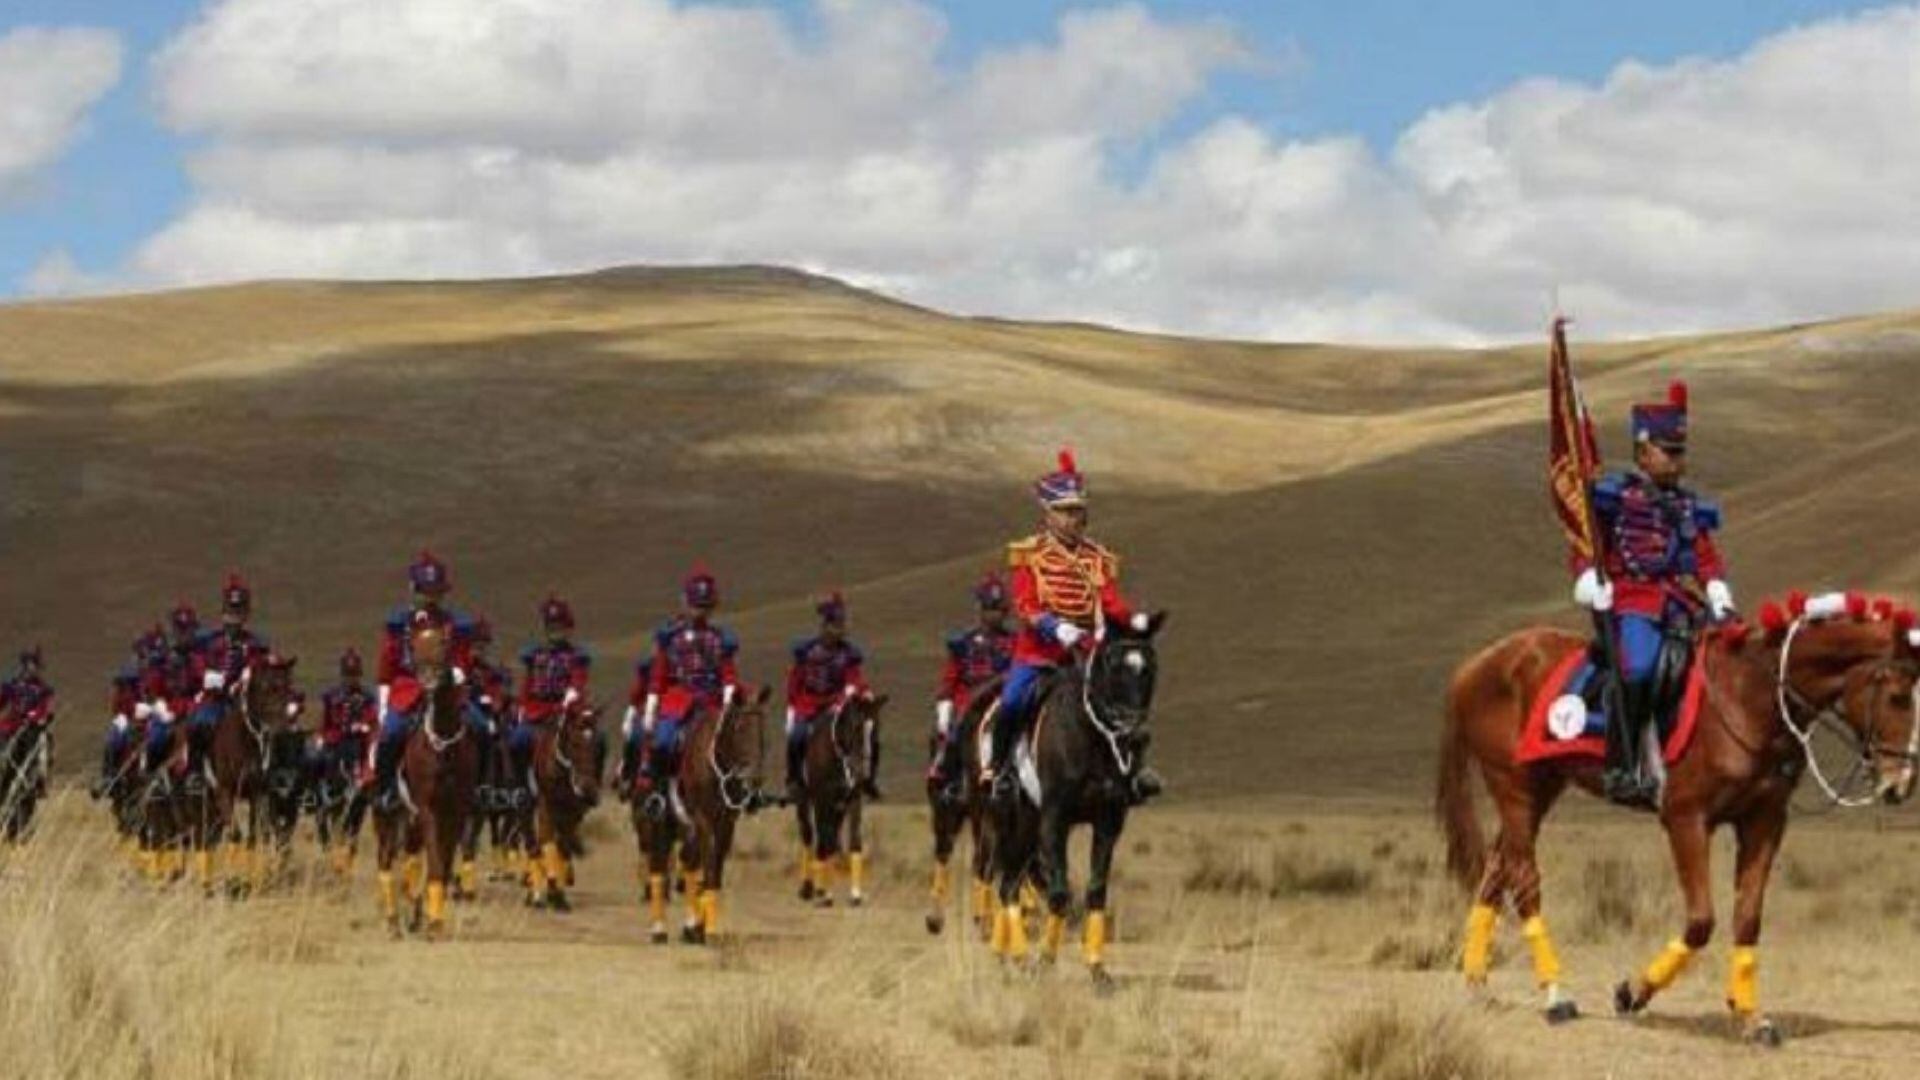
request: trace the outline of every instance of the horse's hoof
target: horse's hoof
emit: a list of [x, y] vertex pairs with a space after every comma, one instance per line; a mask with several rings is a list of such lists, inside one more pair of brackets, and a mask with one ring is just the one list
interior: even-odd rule
[[1616, 1015], [1623, 1016], [1630, 1016], [1644, 1009], [1645, 1002], [1639, 999], [1630, 980], [1622, 980], [1614, 989], [1613, 1002]]
[[555, 890], [548, 895], [547, 905], [551, 910], [561, 913], [568, 913], [572, 911], [572, 906], [566, 894]]
[[670, 935], [664, 928], [651, 930], [649, 937], [650, 943], [657, 946], [667, 945], [670, 940]]
[[859, 894], [854, 894], [849, 897], [848, 903], [850, 907], [857, 908], [864, 906], [864, 896]]
[[803, 901], [813, 900], [815, 893], [814, 887], [810, 881], [805, 881], [799, 886], [798, 893], [798, 897]]
[[823, 891], [817, 895], [814, 901], [814, 907], [821, 909], [831, 909], [834, 905], [834, 901], [831, 895]]
[[1117, 983], [1102, 963], [1090, 966], [1089, 971], [1096, 993], [1101, 996], [1111, 995], [1117, 988]]
[[681, 939], [684, 944], [695, 945], [705, 945], [705, 939], [704, 928], [698, 925], [683, 925], [681, 933]]
[[931, 934], [938, 935], [943, 932], [945, 921], [944, 915], [939, 913], [929, 913], [925, 919], [926, 930]]
[[1784, 1035], [1770, 1018], [1761, 1018], [1747, 1025], [1746, 1039], [1754, 1045], [1768, 1049], [1778, 1049], [1784, 1044]]
[[1576, 1003], [1571, 1000], [1559, 1000], [1548, 1006], [1544, 1013], [1546, 1021], [1551, 1025], [1557, 1025], [1573, 1021], [1579, 1017], [1579, 1011]]

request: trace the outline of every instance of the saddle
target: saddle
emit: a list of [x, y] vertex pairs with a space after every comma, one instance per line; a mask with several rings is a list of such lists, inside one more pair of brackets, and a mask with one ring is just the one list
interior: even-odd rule
[[[1608, 715], [1617, 675], [1603, 663], [1598, 643], [1590, 643], [1586, 648], [1571, 651], [1558, 662], [1542, 684], [1531, 709], [1514, 757], [1521, 763], [1571, 756], [1605, 758]], [[1691, 739], [1704, 691], [1704, 679], [1699, 660], [1706, 638], [1689, 630], [1668, 634], [1662, 642], [1655, 670], [1652, 721], [1659, 733], [1665, 759], [1670, 764], [1678, 760]]]

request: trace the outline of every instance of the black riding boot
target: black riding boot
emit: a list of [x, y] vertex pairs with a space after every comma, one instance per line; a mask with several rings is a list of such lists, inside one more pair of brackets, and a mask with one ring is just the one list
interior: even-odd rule
[[512, 809], [521, 809], [530, 797], [531, 744], [525, 743], [511, 745], [509, 751], [511, 774], [508, 801]]
[[1654, 780], [1646, 774], [1642, 743], [1652, 707], [1653, 688], [1649, 681], [1629, 682], [1623, 680], [1619, 696], [1621, 716], [1615, 721], [1610, 717], [1607, 765], [1604, 777], [1605, 792], [1608, 798], [1623, 805], [1644, 808], [1655, 807], [1657, 796]]
[[861, 785], [863, 794], [870, 800], [877, 801], [881, 800], [881, 793], [876, 780], [880, 769], [881, 749], [877, 731], [870, 729], [867, 733], [868, 771]]
[[377, 802], [384, 809], [391, 809], [398, 801], [397, 780], [398, 748], [383, 739], [376, 743], [375, 763]]
[[802, 779], [806, 742], [804, 738], [788, 737], [786, 748], [786, 786], [789, 798], [798, 801], [804, 794]]
[[995, 802], [1007, 802], [1013, 799], [1017, 790], [1017, 783], [1010, 760], [1012, 748], [1019, 737], [1024, 718], [1014, 716], [1003, 704], [991, 730], [990, 760], [988, 770], [994, 780], [990, 796]]

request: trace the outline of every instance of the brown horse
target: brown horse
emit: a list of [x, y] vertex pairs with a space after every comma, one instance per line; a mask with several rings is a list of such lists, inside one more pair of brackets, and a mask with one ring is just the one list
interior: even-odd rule
[[[274, 764], [272, 753], [292, 726], [290, 705], [294, 699], [293, 672], [297, 660], [270, 653], [249, 663], [208, 734], [205, 752], [207, 788], [205, 798], [197, 798], [193, 791], [195, 777], [188, 776], [187, 842], [194, 854], [196, 877], [204, 890], [214, 886], [214, 853], [225, 848], [229, 890], [236, 893], [260, 886], [266, 871], [258, 845], [268, 820], [266, 779]], [[190, 729], [176, 733], [191, 739]], [[241, 803], [245, 803], [245, 819], [240, 816]]]
[[[409, 630], [416, 677], [422, 690], [420, 720], [405, 742], [399, 766], [400, 800], [392, 808], [376, 808], [375, 821], [378, 838], [378, 885], [382, 909], [392, 934], [402, 934], [398, 893], [403, 887], [411, 909], [410, 925], [435, 937], [444, 930], [448, 884], [468, 815], [472, 812], [479, 772], [479, 754], [463, 714], [462, 695], [449, 664], [450, 641], [446, 632], [424, 621]], [[404, 882], [395, 883], [394, 866], [405, 852]]]
[[972, 839], [970, 913], [983, 935], [989, 932], [997, 910], [992, 885], [992, 835], [987, 815], [985, 786], [980, 782], [981, 767], [979, 737], [981, 719], [1000, 693], [999, 679], [978, 689], [961, 715], [952, 721], [953, 760], [958, 773], [944, 789], [930, 782], [928, 793], [934, 845], [934, 862], [929, 909], [924, 922], [930, 934], [940, 934], [945, 927], [950, 891], [950, 862], [962, 831], [969, 831]]
[[633, 801], [632, 820], [646, 877], [645, 898], [650, 916], [649, 939], [655, 944], [667, 943], [666, 915], [670, 889], [669, 871], [677, 862], [687, 906], [681, 939], [688, 944], [704, 944], [717, 933], [725, 864], [731, 850], [735, 825], [741, 814], [755, 812], [763, 802], [762, 783], [766, 706], [771, 692], [764, 687], [752, 692], [743, 687], [739, 697], [723, 711], [705, 710], [688, 719], [679, 759], [671, 774], [666, 811], [650, 815], [640, 798]]
[[[1614, 1005], [1623, 1014], [1637, 1013], [1672, 982], [1708, 942], [1714, 929], [1709, 862], [1710, 834], [1721, 825], [1731, 825], [1737, 838], [1734, 941], [1727, 1000], [1745, 1037], [1768, 1046], [1780, 1042], [1779, 1031], [1757, 1005], [1757, 948], [1765, 886], [1787, 824], [1789, 800], [1803, 772], [1819, 767], [1806, 751], [1807, 732], [1818, 722], [1850, 733], [1885, 802], [1900, 802], [1912, 792], [1915, 776], [1914, 684], [1920, 670], [1911, 638], [1912, 617], [1881, 604], [1871, 619], [1856, 602], [1849, 613], [1818, 620], [1767, 605], [1762, 632], [1708, 630], [1699, 656], [1705, 688], [1692, 741], [1669, 769], [1660, 816], [1676, 866], [1687, 912], [1685, 930], [1642, 973], [1619, 984]], [[1463, 663], [1450, 682], [1435, 806], [1447, 839], [1449, 867], [1464, 884], [1477, 889], [1464, 940], [1462, 966], [1470, 986], [1486, 983], [1497, 912], [1509, 902], [1521, 921], [1550, 1021], [1569, 1019], [1578, 1012], [1560, 987], [1561, 968], [1544, 922], [1535, 842], [1542, 820], [1569, 786], [1599, 793], [1601, 761], [1566, 758], [1517, 764], [1516, 746], [1542, 684], [1559, 661], [1587, 644], [1575, 634], [1534, 627], [1505, 637]], [[1500, 828], [1491, 846], [1484, 844], [1469, 788], [1468, 769], [1476, 763], [1497, 810]]]
[[871, 750], [887, 695], [858, 694], [821, 713], [812, 721], [802, 761], [801, 778], [803, 793], [795, 808], [803, 861], [799, 897], [824, 908], [832, 905], [832, 878], [841, 859], [842, 835], [844, 829], [850, 906], [864, 904], [865, 863], [862, 789], [873, 768]]
[[573, 882], [572, 860], [583, 852], [579, 828], [586, 814], [597, 804], [604, 753], [595, 709], [567, 709], [551, 723], [537, 726], [533, 734], [531, 770], [535, 790], [532, 804], [524, 816], [521, 829], [527, 869], [528, 905], [565, 912], [572, 909], [566, 890]]
[[29, 833], [38, 804], [45, 793], [52, 766], [53, 738], [49, 725], [28, 723], [10, 738], [0, 739], [0, 839], [7, 844], [20, 844]]

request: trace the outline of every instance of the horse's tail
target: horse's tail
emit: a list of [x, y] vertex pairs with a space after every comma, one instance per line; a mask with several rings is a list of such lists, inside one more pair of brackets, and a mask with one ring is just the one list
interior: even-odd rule
[[1434, 805], [1437, 820], [1446, 838], [1448, 870], [1466, 888], [1476, 887], [1483, 875], [1486, 851], [1484, 838], [1473, 800], [1470, 776], [1471, 754], [1467, 741], [1465, 697], [1470, 682], [1480, 667], [1481, 657], [1476, 657], [1457, 673], [1447, 690]]

